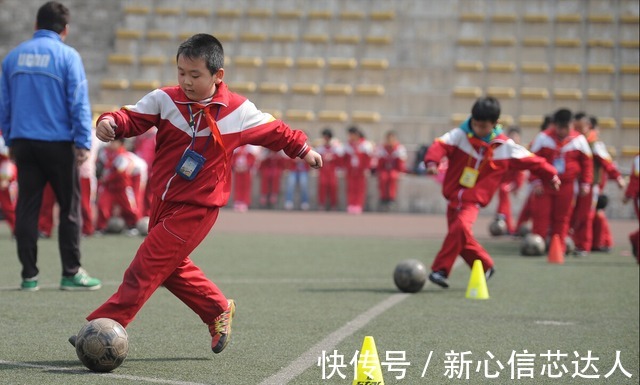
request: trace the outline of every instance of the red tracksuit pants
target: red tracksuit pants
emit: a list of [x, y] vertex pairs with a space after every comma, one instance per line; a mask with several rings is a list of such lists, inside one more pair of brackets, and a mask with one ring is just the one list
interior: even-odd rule
[[395, 201], [397, 195], [398, 177], [398, 173], [394, 170], [378, 170], [378, 182], [379, 196], [380, 200], [385, 201]]
[[129, 229], [135, 227], [139, 218], [135, 194], [132, 187], [128, 186], [123, 189], [119, 189], [114, 191], [104, 188], [102, 185], [99, 190], [97, 205], [98, 215], [96, 226], [98, 230], [104, 230], [107, 226], [108, 221], [112, 215], [112, 210], [114, 205], [118, 205], [120, 208], [120, 214]]
[[494, 266], [492, 259], [488, 253], [473, 236], [472, 227], [478, 216], [479, 208], [475, 203], [463, 203], [456, 207], [449, 206], [447, 210], [448, 232], [445, 238], [442, 246], [431, 266], [432, 271], [445, 271], [446, 275], [449, 276], [454, 263], [459, 254], [471, 268], [476, 259], [480, 259], [485, 271]]
[[160, 285], [164, 286], [198, 315], [208, 325], [227, 309], [227, 299], [218, 287], [206, 277], [202, 271], [193, 263], [189, 256], [208, 234], [218, 216], [219, 208], [198, 206], [181, 203], [161, 201], [155, 197], [150, 215], [149, 232], [123, 276], [123, 280], [117, 291], [102, 305], [88, 316], [87, 321], [103, 317], [114, 319], [125, 327], [132, 321], [144, 304]]
[[533, 223], [533, 227], [532, 232], [546, 239], [548, 235], [550, 240], [555, 235], [559, 235], [563, 252], [566, 248], [565, 239], [568, 233], [569, 225], [574, 203], [574, 183], [568, 182], [563, 182], [558, 192], [546, 187], [543, 194], [535, 198], [535, 206], [532, 213]]
[[42, 233], [48, 237], [50, 237], [52, 232], [53, 224], [54, 221], [53, 216], [53, 209], [56, 202], [56, 195], [51, 186], [48, 182], [43, 190], [43, 194], [42, 201], [38, 221], [38, 230]]
[[234, 175], [235, 179], [234, 190], [234, 203], [239, 203], [246, 204], [248, 207], [251, 203], [252, 176], [250, 171], [246, 172], [235, 172]]
[[600, 250], [604, 248], [612, 248], [614, 244], [613, 239], [606, 215], [604, 210], [597, 210], [593, 218], [592, 229], [592, 248], [595, 250]]
[[279, 197], [280, 193], [280, 189], [281, 177], [282, 171], [278, 169], [269, 169], [265, 170], [261, 170], [260, 174], [261, 176], [261, 185], [260, 192], [261, 190], [260, 204], [264, 206], [268, 204], [273, 206], [277, 204]]
[[325, 207], [328, 202], [330, 209], [336, 209], [338, 202], [338, 185], [337, 178], [335, 174], [324, 174], [321, 172], [319, 176], [318, 185], [318, 207]]
[[350, 206], [363, 207], [366, 199], [367, 187], [367, 182], [364, 170], [355, 170], [347, 172], [347, 205]]
[[533, 208], [536, 196], [533, 192], [529, 192], [529, 194], [522, 208], [517, 220], [516, 227], [516, 231], [520, 229], [520, 227], [531, 219], [532, 215]]
[[593, 228], [595, 212], [595, 205], [593, 192], [592, 189], [589, 193], [583, 196], [578, 196], [572, 213], [570, 226], [573, 231], [572, 236], [577, 250], [591, 251], [593, 238]]
[[81, 176], [80, 181], [81, 195], [81, 199], [82, 227], [82, 234], [87, 235], [92, 235], [95, 229], [94, 226], [94, 219], [92, 203], [92, 198], [95, 194], [94, 193], [95, 186], [97, 182], [94, 178], [82, 178]]

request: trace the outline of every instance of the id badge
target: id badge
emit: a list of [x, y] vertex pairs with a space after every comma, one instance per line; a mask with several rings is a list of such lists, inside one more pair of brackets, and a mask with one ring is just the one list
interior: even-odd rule
[[566, 165], [565, 160], [564, 158], [555, 158], [553, 162], [553, 165], [556, 170], [557, 170], [558, 174], [562, 174], [564, 173], [566, 169]]
[[476, 184], [479, 172], [479, 171], [473, 168], [467, 166], [464, 169], [459, 180], [460, 185], [467, 188], [473, 188]]
[[176, 168], [176, 173], [186, 180], [192, 180], [195, 178], [202, 167], [206, 159], [201, 155], [191, 149], [187, 149], [183, 155], [181, 159]]

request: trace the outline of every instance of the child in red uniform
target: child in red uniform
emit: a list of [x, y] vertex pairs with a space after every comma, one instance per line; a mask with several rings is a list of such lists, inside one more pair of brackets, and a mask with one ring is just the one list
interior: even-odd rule
[[473, 236], [472, 229], [480, 208], [488, 204], [498, 188], [500, 182], [508, 169], [527, 169], [549, 182], [556, 189], [559, 185], [559, 180], [553, 167], [521, 146], [516, 144], [502, 133], [500, 126], [496, 126], [500, 113], [500, 105], [497, 99], [490, 97], [482, 97], [476, 101], [472, 108], [471, 117], [456, 128], [436, 139], [427, 152], [424, 159], [428, 174], [435, 175], [438, 171], [437, 166], [439, 161], [446, 156], [449, 163], [443, 184], [443, 195], [448, 201], [447, 217], [448, 223], [448, 233], [445, 238], [442, 247], [431, 266], [432, 272], [429, 276], [430, 281], [444, 288], [450, 287], [447, 280], [457, 256], [460, 255], [470, 267], [477, 258], [481, 261], [488, 279], [494, 273], [493, 260], [487, 252]]
[[572, 112], [567, 109], [559, 109], [554, 113], [552, 123], [550, 127], [536, 136], [531, 147], [532, 152], [546, 159], [549, 164], [555, 166], [562, 184], [560, 190], [556, 191], [533, 180], [535, 194], [537, 195], [535, 208], [533, 212], [533, 228], [532, 232], [550, 240], [555, 234], [560, 238], [563, 252], [566, 248], [565, 240], [568, 234], [569, 226], [573, 208], [575, 204], [574, 183], [579, 183], [579, 196], [585, 196], [590, 193], [593, 179], [593, 166], [592, 153], [585, 137], [576, 131], [573, 127]]
[[[519, 190], [523, 183], [525, 178], [525, 172], [521, 170], [511, 169], [506, 172], [499, 186], [498, 193], [497, 218], [504, 220], [507, 226], [507, 233], [515, 236], [516, 228], [513, 223], [512, 215], [510, 194], [514, 194]], [[520, 143], [520, 130], [516, 127], [511, 127], [508, 132], [507, 136], [519, 145]]]
[[[634, 159], [629, 182], [622, 201], [626, 204], [630, 200], [632, 199], [636, 215], [640, 217], [639, 204], [640, 206], [640, 155], [636, 155]], [[640, 230], [636, 230], [628, 236], [631, 243], [633, 255], [635, 256], [638, 263], [640, 264], [640, 258], [639, 254], [640, 244]]]
[[[604, 215], [604, 210], [598, 210], [597, 204], [598, 200], [602, 201], [602, 193], [608, 177], [615, 179], [620, 189], [624, 189], [625, 183], [605, 145], [598, 137], [597, 118], [587, 116], [583, 111], [574, 115], [574, 128], [586, 138], [593, 155], [593, 181], [591, 189], [586, 195], [577, 197], [571, 220], [572, 237], [576, 247], [575, 253], [579, 256], [586, 256], [589, 251], [612, 246], [612, 240], [608, 228], [608, 224]], [[600, 240], [607, 237], [606, 244], [602, 245]]]
[[373, 151], [373, 145], [365, 138], [363, 133], [356, 127], [353, 126], [348, 129], [348, 142], [345, 148], [344, 166], [346, 171], [345, 176], [347, 188], [347, 212], [351, 214], [361, 214], [366, 200], [367, 190], [367, 173], [370, 168]]
[[258, 171], [260, 175], [260, 206], [264, 208], [275, 208], [278, 203], [280, 193], [281, 181], [281, 177], [285, 167], [285, 161], [286, 159], [280, 151], [274, 151], [264, 148], [262, 154], [258, 167]]
[[400, 144], [394, 131], [390, 131], [386, 134], [384, 143], [378, 146], [375, 156], [377, 162], [376, 173], [378, 180], [378, 185], [380, 206], [379, 211], [389, 211], [396, 199], [398, 184], [398, 180], [401, 173], [405, 172], [407, 153], [406, 148]]
[[134, 163], [128, 152], [124, 146], [124, 138], [120, 138], [109, 143], [99, 155], [100, 162], [103, 164], [103, 170], [99, 182], [97, 206], [98, 212], [96, 227], [100, 233], [105, 233], [108, 221], [111, 217], [113, 208], [116, 204], [120, 209], [120, 214], [126, 225], [129, 230], [129, 235], [137, 235], [135, 230], [139, 217], [139, 211], [135, 191], [133, 185], [133, 177]]
[[222, 45], [214, 36], [198, 33], [182, 43], [177, 52], [178, 86], [156, 89], [145, 96], [136, 104], [101, 116], [98, 121], [96, 136], [103, 141], [111, 141], [117, 138], [136, 136], [154, 127], [158, 128], [156, 150], [151, 187], [154, 194], [149, 225], [149, 232], [124, 275], [122, 283], [115, 294], [88, 316], [88, 320], [104, 317], [113, 319], [126, 327], [157, 288], [162, 285], [193, 310], [209, 328], [212, 337], [211, 346], [214, 353], [222, 352], [229, 342], [235, 305], [188, 257], [207, 235], [216, 221], [220, 208], [228, 202], [231, 186], [231, 156], [235, 148], [246, 144], [263, 145], [274, 151], [283, 150], [290, 157], [301, 157], [312, 167], [322, 167], [322, 157], [307, 145], [305, 135], [300, 131], [291, 130], [286, 124], [259, 110], [243, 96], [231, 92], [223, 81], [225, 72], [223, 68], [224, 56]]
[[320, 169], [318, 179], [318, 209], [336, 210], [338, 205], [338, 186], [337, 169], [342, 168], [342, 158], [344, 155], [344, 149], [340, 142], [333, 138], [333, 131], [329, 128], [325, 128], [322, 132], [322, 136], [323, 144], [317, 148], [323, 159], [323, 167]]
[[252, 179], [256, 162], [256, 156], [259, 148], [251, 145], [245, 145], [237, 148], [233, 153], [232, 160], [232, 168], [234, 180], [234, 210], [240, 212], [246, 212], [251, 204], [252, 184]]

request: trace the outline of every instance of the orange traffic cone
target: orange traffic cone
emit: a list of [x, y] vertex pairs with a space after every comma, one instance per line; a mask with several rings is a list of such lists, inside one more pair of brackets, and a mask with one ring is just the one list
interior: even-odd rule
[[564, 264], [564, 254], [561, 241], [560, 236], [556, 234], [552, 237], [551, 241], [548, 254], [548, 262], [555, 264]]

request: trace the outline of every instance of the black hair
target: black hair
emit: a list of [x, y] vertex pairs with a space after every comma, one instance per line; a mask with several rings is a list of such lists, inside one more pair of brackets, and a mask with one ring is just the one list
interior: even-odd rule
[[347, 130], [349, 134], [356, 134], [361, 135], [361, 133], [359, 129], [355, 126], [350, 126]]
[[511, 135], [513, 133], [521, 134], [521, 129], [517, 126], [510, 126], [507, 132], [507, 135]]
[[550, 124], [551, 124], [552, 120], [551, 116], [547, 115], [545, 115], [542, 124], [541, 122], [540, 130], [543, 131], [547, 129]]
[[573, 118], [575, 120], [580, 120], [586, 117], [587, 116], [585, 112], [580, 111], [575, 114]]
[[176, 57], [176, 62], [181, 55], [185, 58], [193, 59], [204, 59], [208, 70], [213, 75], [224, 66], [224, 53], [222, 45], [218, 39], [211, 35], [202, 33], [194, 35], [181, 43], [178, 49]]
[[321, 133], [323, 137], [333, 138], [333, 134], [332, 130], [328, 127], [322, 130], [322, 133]]
[[596, 116], [591, 115], [590, 117], [589, 115], [589, 120], [591, 124], [591, 128], [593, 129], [597, 127], [599, 122]]
[[473, 119], [477, 121], [484, 121], [497, 122], [500, 116], [501, 109], [499, 101], [495, 97], [487, 96], [477, 99], [472, 108], [471, 113]]
[[69, 9], [61, 3], [53, 1], [49, 1], [40, 7], [37, 13], [36, 22], [36, 28], [41, 29], [50, 30], [56, 33], [60, 34], [69, 23], [70, 16]]
[[570, 123], [572, 119], [572, 113], [569, 109], [563, 108], [561, 108], [556, 111], [553, 115], [553, 123], [557, 125], [558, 126], [565, 127], [569, 126]]

